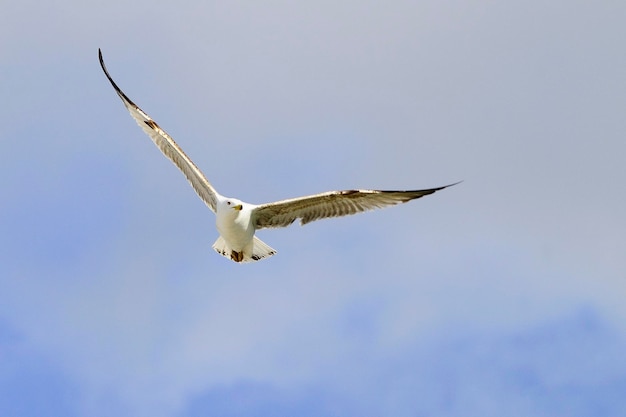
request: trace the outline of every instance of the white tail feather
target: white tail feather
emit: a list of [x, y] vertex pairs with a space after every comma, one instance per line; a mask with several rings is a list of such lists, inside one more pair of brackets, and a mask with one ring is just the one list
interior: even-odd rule
[[273, 255], [277, 252], [254, 235], [252, 242], [243, 250], [243, 259], [237, 260], [237, 256], [233, 254], [233, 250], [223, 238], [221, 235], [218, 238], [212, 246], [215, 251], [223, 256], [236, 262], [242, 262], [244, 263], [257, 261]]
[[231, 254], [231, 250], [224, 239], [220, 235], [218, 238], [212, 246], [213, 249], [220, 254], [230, 259]]
[[[255, 235], [253, 238], [253, 244], [252, 253], [249, 261], [257, 261], [276, 254], [276, 250], [275, 250], [259, 239]], [[246, 261], [245, 257], [243, 261]]]

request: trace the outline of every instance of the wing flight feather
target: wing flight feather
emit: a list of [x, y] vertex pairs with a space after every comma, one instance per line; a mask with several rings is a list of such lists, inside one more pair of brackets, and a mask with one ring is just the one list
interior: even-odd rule
[[287, 227], [299, 218], [302, 225], [320, 219], [350, 215], [374, 209], [381, 208], [407, 202], [422, 197], [456, 184], [451, 184], [446, 186], [422, 190], [402, 191], [367, 190], [356, 190], [334, 191], [260, 205], [253, 210], [253, 220], [257, 229], [266, 228]]
[[106, 76], [130, 113], [133, 118], [142, 129], [152, 140], [165, 156], [173, 162], [183, 173], [191, 185], [200, 197], [212, 211], [216, 212], [217, 193], [216, 191], [200, 170], [183, 151], [170, 135], [165, 132], [151, 117], [142, 110], [131, 100], [124, 93], [113, 80], [109, 74], [104, 63], [101, 51], [99, 49], [99, 58], [101, 66]]

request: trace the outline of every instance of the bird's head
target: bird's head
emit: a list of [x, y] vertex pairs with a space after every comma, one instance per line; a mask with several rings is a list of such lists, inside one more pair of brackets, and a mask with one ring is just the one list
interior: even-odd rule
[[231, 198], [226, 198], [222, 203], [221, 205], [225, 212], [237, 212], [241, 211], [243, 207], [243, 203], [239, 200]]

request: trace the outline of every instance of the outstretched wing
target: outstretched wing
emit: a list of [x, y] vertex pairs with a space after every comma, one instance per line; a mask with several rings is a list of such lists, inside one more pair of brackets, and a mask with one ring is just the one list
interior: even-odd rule
[[451, 184], [446, 186], [422, 190], [404, 191], [360, 190], [333, 191], [315, 195], [285, 200], [256, 206], [253, 212], [253, 221], [257, 229], [290, 226], [297, 218], [301, 219], [301, 225], [320, 219], [350, 215], [370, 210], [408, 202], [451, 186], [456, 184]]
[[180, 169], [200, 197], [212, 211], [216, 212], [217, 192], [199, 169], [183, 151], [173, 139], [148, 115], [126, 96], [124, 92], [118, 87], [109, 74], [104, 63], [101, 51], [99, 48], [99, 58], [100, 64], [106, 76], [131, 115], [143, 130], [163, 153], [168, 158]]

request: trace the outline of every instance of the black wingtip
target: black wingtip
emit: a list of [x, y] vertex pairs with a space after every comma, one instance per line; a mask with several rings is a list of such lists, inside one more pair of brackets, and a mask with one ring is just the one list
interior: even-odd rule
[[109, 74], [104, 62], [102, 52], [100, 48], [99, 47], [98, 52], [99, 62], [103, 71], [107, 77], [108, 79], [113, 85], [116, 89], [117, 90], [118, 90], [117, 86], [114, 82]]
[[413, 198], [418, 198], [422, 196], [429, 195], [441, 190], [451, 187], [460, 183], [464, 181], [462, 180], [457, 182], [442, 186], [429, 189], [417, 190], [412, 191], [419, 194], [418, 195], [418, 196]]
[[454, 186], [459, 184], [465, 181], [463, 180], [459, 180], [461, 181], [458, 181], [454, 183], [441, 187], [441, 189], [442, 189]]
[[137, 107], [132, 100], [129, 99], [126, 95], [118, 86], [112, 78], [109, 73], [105, 65], [101, 49], [99, 47], [98, 52], [99, 60], [101, 67], [107, 78], [115, 90], [122, 100], [128, 102], [131, 106]]
[[106, 73], [107, 73], [106, 68], [104, 64], [104, 62], [102, 52], [100, 48], [98, 48], [98, 53], [99, 61], [101, 66], [105, 72]]
[[434, 188], [422, 190], [415, 190], [418, 191], [429, 191], [431, 194], [438, 191], [454, 186], [464, 181], [462, 179], [461, 181], [457, 181], [457, 182], [442, 186]]
[[458, 181], [454, 183], [453, 183], [443, 186], [432, 189], [432, 192], [436, 192], [453, 186], [457, 185], [463, 182], [463, 180], [459, 181]]

